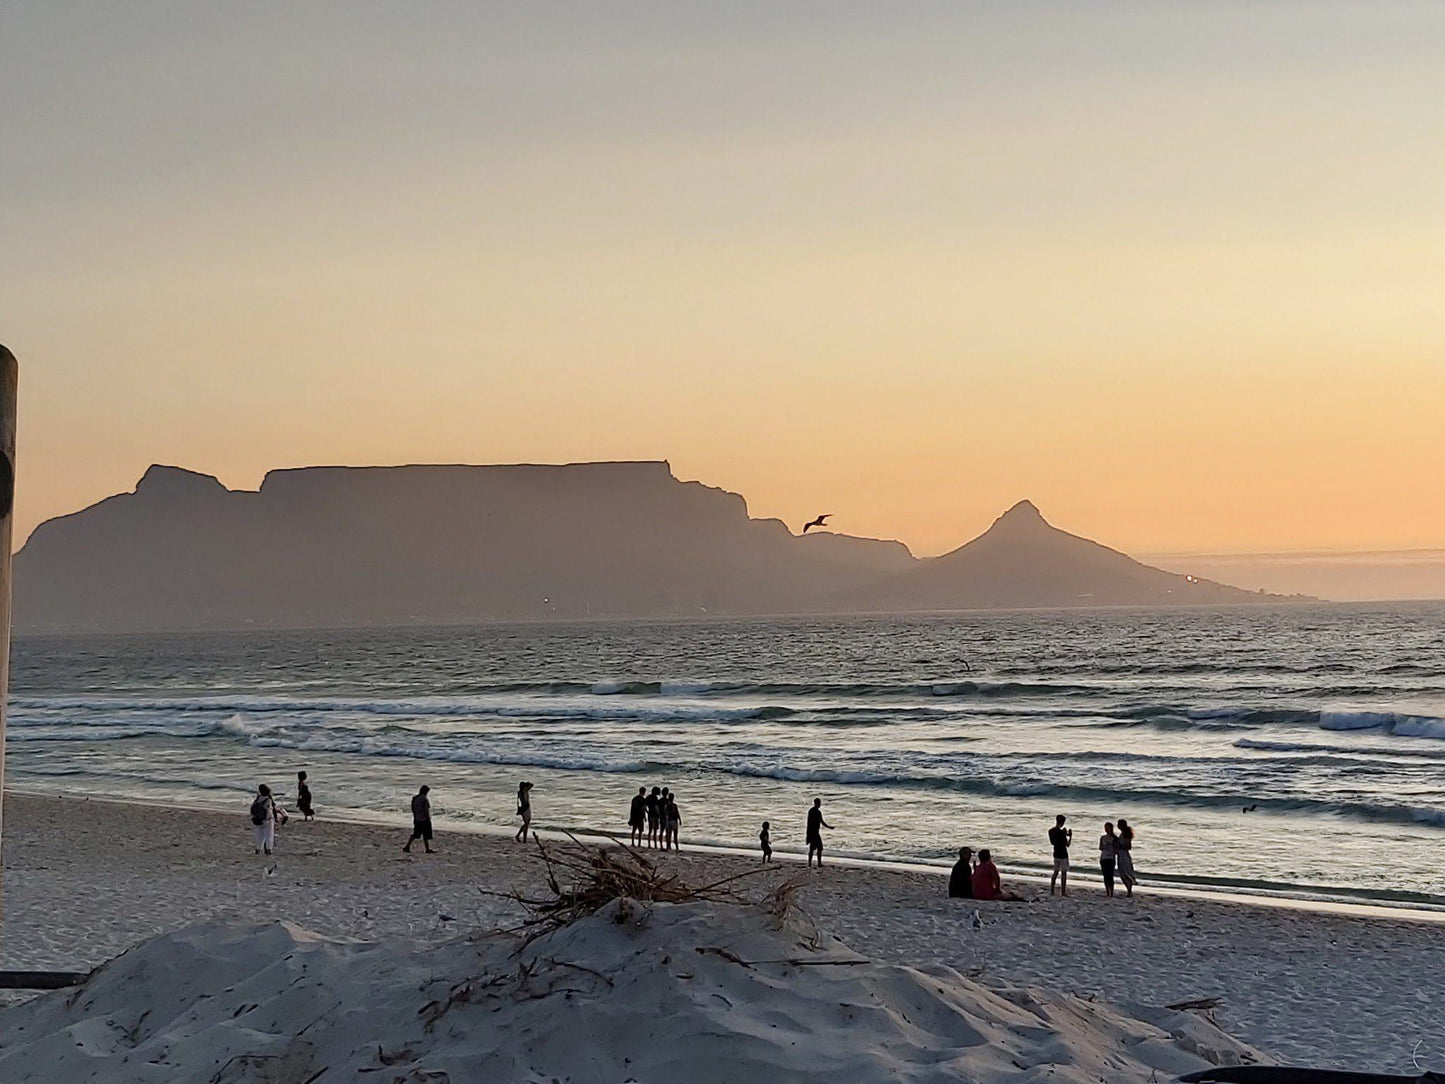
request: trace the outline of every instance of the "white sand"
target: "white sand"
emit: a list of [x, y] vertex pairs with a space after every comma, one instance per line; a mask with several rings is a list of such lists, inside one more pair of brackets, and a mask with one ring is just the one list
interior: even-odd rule
[[650, 907], [621, 901], [521, 948], [515, 938], [497, 936], [417, 947], [396, 939], [374, 944], [324, 939], [289, 924], [203, 924], [161, 937], [119, 958], [77, 992], [38, 999], [0, 1015], [0, 1078], [19, 1084], [95, 1078], [108, 1082], [365, 1080], [440, 1081], [686, 1081], [704, 1084], [738, 1081], [855, 1082], [964, 1081], [1145, 1082], [1251, 1056], [1247, 1050], [1187, 1013], [1163, 1013], [1151, 1024], [1123, 1016], [1102, 1005], [1037, 990], [986, 990], [948, 969], [917, 970], [867, 962], [800, 923], [778, 926], [757, 908], [700, 904]]
[[[1096, 997], [1148, 1017], [1148, 1007], [1206, 995], [1223, 999], [1215, 1018], [1226, 1030], [1278, 1059], [1336, 1068], [1407, 1072], [1415, 1055], [1425, 1067], [1445, 1069], [1445, 927], [1160, 897], [1107, 901], [1094, 892], [1029, 904], [981, 904], [982, 930], [972, 928], [975, 906], [943, 898], [943, 881], [933, 875], [832, 867], [813, 877], [799, 902], [823, 930], [874, 959], [924, 969], [948, 967], [996, 988], [1035, 984]], [[251, 855], [244, 809], [231, 816], [109, 803], [14, 797], [7, 801], [3, 960], [8, 967], [90, 967], [153, 935], [202, 919], [258, 920], [285, 919], [329, 937], [409, 937], [424, 945], [441, 943], [459, 928], [490, 928], [516, 917], [507, 904], [482, 897], [475, 889], [535, 885], [539, 871], [526, 849], [496, 837], [440, 833], [437, 856], [400, 854], [405, 829], [326, 823], [286, 826], [278, 855], [270, 861]], [[679, 860], [694, 879], [750, 864], [745, 858], [683, 855]], [[760, 879], [757, 887], [801, 872], [786, 862]]]

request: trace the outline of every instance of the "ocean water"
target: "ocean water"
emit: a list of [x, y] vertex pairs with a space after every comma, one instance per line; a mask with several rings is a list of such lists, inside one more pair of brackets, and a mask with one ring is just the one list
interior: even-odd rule
[[538, 825], [624, 832], [628, 799], [639, 786], [667, 785], [678, 791], [684, 841], [753, 845], [762, 820], [771, 821], [775, 847], [800, 849], [805, 807], [823, 797], [831, 853], [945, 863], [961, 844], [993, 848], [1007, 868], [1047, 867], [1046, 831], [1059, 811], [1076, 827], [1075, 869], [1097, 875], [1095, 843], [1103, 820], [1125, 816], [1138, 831], [1134, 860], [1145, 880], [1445, 904], [1445, 604], [1240, 608], [1178, 612], [1100, 611], [494, 626], [473, 628], [18, 639], [14, 646], [8, 751], [10, 785], [48, 792], [126, 796], [234, 809], [241, 840], [249, 791], [261, 780], [289, 795], [297, 768], [308, 769], [321, 813], [402, 819], [417, 784], [431, 784], [438, 827], [512, 824], [517, 780], [532, 779]]

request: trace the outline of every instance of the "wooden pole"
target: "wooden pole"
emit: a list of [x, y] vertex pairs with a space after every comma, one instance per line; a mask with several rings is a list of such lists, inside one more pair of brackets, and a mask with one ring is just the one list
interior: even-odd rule
[[[4, 793], [5, 725], [8, 690], [11, 620], [11, 557], [13, 512], [15, 485], [16, 413], [18, 370], [17, 361], [8, 349], [0, 344], [0, 870], [3, 870], [3, 815]], [[3, 919], [3, 899], [0, 899], [0, 919]]]

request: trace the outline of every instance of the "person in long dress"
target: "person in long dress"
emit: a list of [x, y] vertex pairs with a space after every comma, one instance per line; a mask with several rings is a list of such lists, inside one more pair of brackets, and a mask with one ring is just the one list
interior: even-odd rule
[[1117, 877], [1126, 889], [1127, 896], [1132, 898], [1132, 891], [1136, 881], [1132, 859], [1132, 845], [1134, 837], [1134, 830], [1122, 816], [1117, 823], [1117, 835], [1115, 845]]

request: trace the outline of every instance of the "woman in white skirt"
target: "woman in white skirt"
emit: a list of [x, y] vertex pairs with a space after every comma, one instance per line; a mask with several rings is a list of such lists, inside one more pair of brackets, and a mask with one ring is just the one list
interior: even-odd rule
[[250, 806], [250, 815], [253, 832], [253, 840], [256, 854], [272, 855], [274, 846], [277, 809], [269, 788], [266, 784], [260, 784]]

